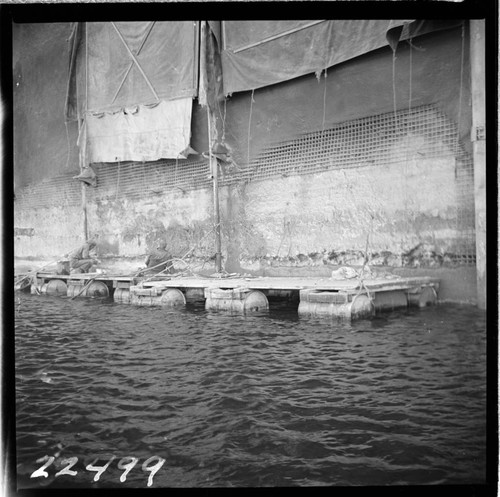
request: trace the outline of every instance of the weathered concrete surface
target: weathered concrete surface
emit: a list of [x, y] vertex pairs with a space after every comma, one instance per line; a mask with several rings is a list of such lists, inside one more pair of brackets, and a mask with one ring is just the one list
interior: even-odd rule
[[433, 245], [442, 254], [455, 252], [458, 235], [456, 231], [458, 195], [455, 179], [455, 160], [450, 158], [418, 161], [413, 159], [405, 163], [395, 163], [390, 166], [339, 170], [305, 176], [290, 177], [251, 183], [239, 192], [231, 191], [223, 195], [225, 214], [231, 225], [230, 229], [239, 235], [241, 258], [278, 257], [296, 257], [302, 255], [348, 251], [365, 251], [368, 239], [368, 250], [373, 253], [389, 252], [398, 255], [405, 253], [422, 243]]
[[208, 257], [214, 253], [214, 237], [210, 233], [213, 227], [212, 220], [212, 208], [211, 191], [197, 190], [185, 194], [174, 192], [138, 200], [123, 198], [105, 201], [98, 201], [88, 206], [88, 223], [90, 232], [99, 235], [101, 252], [105, 255], [127, 257], [148, 253], [160, 238], [167, 242], [167, 248], [172, 256], [180, 258], [193, 248], [193, 255], [202, 255]]
[[28, 209], [14, 208], [14, 226], [19, 230], [25, 230], [25, 234], [21, 231], [14, 235], [14, 252], [16, 257], [24, 258], [29, 257], [34, 258], [61, 257], [65, 254], [77, 248], [83, 243], [82, 218], [82, 207], [66, 206], [55, 206], [51, 208]]

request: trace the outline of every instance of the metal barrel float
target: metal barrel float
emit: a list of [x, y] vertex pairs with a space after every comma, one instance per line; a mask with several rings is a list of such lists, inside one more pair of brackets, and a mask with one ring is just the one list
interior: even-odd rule
[[161, 306], [174, 307], [185, 306], [186, 302], [185, 294], [178, 289], [174, 288], [164, 289], [153, 287], [145, 288], [139, 285], [130, 287], [130, 303], [133, 304], [143, 306]]
[[353, 293], [310, 289], [300, 290], [300, 301], [298, 309], [298, 314], [304, 316], [330, 316], [348, 320], [373, 316], [374, 308], [372, 300], [366, 293]]
[[246, 288], [223, 289], [219, 288], [205, 288], [205, 308], [208, 310], [221, 310], [239, 313], [244, 313], [266, 311], [269, 309], [269, 303], [267, 297], [263, 292]]

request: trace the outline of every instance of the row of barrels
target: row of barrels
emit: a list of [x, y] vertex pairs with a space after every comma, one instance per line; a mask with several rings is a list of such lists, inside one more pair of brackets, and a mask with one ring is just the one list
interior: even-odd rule
[[109, 297], [111, 293], [110, 287], [104, 282], [91, 280], [87, 281], [83, 280], [76, 282], [69, 282], [59, 279], [52, 279], [42, 283], [35, 282], [37, 283], [32, 284], [30, 290], [32, 294], [63, 295], [70, 297]]
[[95, 298], [106, 298], [111, 296], [115, 302], [145, 306], [149, 306], [162, 305], [171, 306], [186, 305], [186, 300], [185, 295], [179, 290], [173, 288], [156, 292], [150, 290], [140, 292], [138, 291], [134, 292], [127, 288], [120, 287], [113, 289], [112, 282], [89, 280], [66, 281], [59, 279], [53, 279], [43, 282], [37, 282], [31, 286], [31, 293], [59, 296], [66, 296], [72, 298], [80, 297]]
[[[267, 311], [269, 307], [268, 295], [261, 291], [245, 288], [221, 289], [223, 288], [187, 289], [183, 292], [176, 288], [144, 287], [140, 285], [130, 286], [118, 281], [115, 289], [112, 281], [107, 282], [92, 280], [70, 280], [52, 279], [48, 281], [38, 280], [31, 286], [31, 294], [63, 295], [73, 298], [80, 297], [103, 298], [112, 297], [116, 303], [132, 304], [142, 306], [153, 306], [182, 307], [186, 305], [186, 297], [190, 300], [204, 298], [206, 309], [230, 311], [240, 313]], [[425, 307], [437, 303], [437, 291], [431, 286], [417, 286], [412, 288], [379, 292], [330, 291], [314, 289], [304, 289], [299, 292], [298, 314], [316, 316], [327, 315], [347, 319], [366, 318], [374, 315], [376, 311], [389, 310], [411, 306]]]

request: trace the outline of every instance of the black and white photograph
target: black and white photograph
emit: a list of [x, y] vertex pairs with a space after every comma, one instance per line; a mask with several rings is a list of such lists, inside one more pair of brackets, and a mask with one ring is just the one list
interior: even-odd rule
[[496, 302], [486, 288], [496, 277], [497, 254], [493, 252], [487, 272], [486, 207], [488, 178], [497, 171], [494, 126], [487, 128], [488, 116], [496, 112], [496, 94], [486, 105], [493, 65], [488, 66], [494, 29], [487, 7], [467, 17], [464, 9], [439, 8], [439, 15], [416, 16], [416, 10], [383, 10], [376, 16], [353, 11], [303, 10], [291, 20], [281, 2], [280, 13], [238, 16], [238, 8], [184, 9], [171, 16], [166, 4], [159, 15], [126, 16], [108, 7], [102, 16], [63, 9], [52, 18], [14, 7], [2, 21], [9, 34], [8, 76], [2, 86], [11, 92], [11, 132], [4, 135], [8, 184], [4, 191], [12, 213], [11, 251], [13, 319], [4, 331], [4, 352], [9, 349], [4, 409], [7, 402], [7, 458], [12, 491], [116, 489], [237, 489], [266, 487], [405, 488], [422, 485], [421, 492], [456, 486], [478, 497], [497, 491], [496, 323], [486, 319]]

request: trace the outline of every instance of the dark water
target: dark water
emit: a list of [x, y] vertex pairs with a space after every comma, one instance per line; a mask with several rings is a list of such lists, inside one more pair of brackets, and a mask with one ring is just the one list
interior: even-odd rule
[[[22, 487], [146, 487], [151, 472], [141, 467], [164, 462], [152, 477], [152, 487], [362, 485], [454, 483], [484, 483], [486, 459], [486, 347], [484, 314], [474, 308], [448, 305], [386, 314], [369, 321], [340, 324], [336, 321], [303, 319], [282, 308], [261, 316], [238, 316], [208, 312], [198, 305], [180, 311], [122, 305], [107, 301], [23, 295], [16, 295], [16, 420], [18, 485]], [[29, 477], [44, 463], [35, 461], [46, 455], [56, 458], [46, 469], [48, 477]], [[115, 457], [96, 483], [86, 465], [102, 466]], [[74, 457], [73, 474], [54, 476], [63, 468], [62, 459]], [[121, 482], [120, 477], [134, 457], [138, 460]]]

